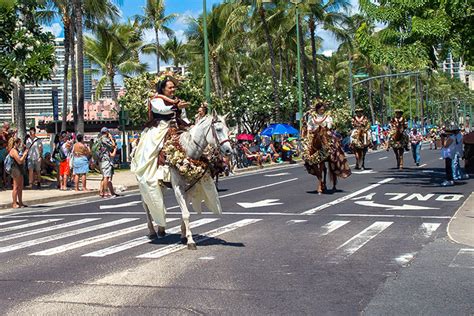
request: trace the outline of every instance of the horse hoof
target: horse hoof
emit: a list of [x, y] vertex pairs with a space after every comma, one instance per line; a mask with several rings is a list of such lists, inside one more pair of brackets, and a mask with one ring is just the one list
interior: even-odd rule
[[181, 243], [185, 245], [187, 244], [187, 238], [185, 237], [181, 237]]
[[151, 240], [153, 240], [159, 237], [158, 236], [156, 233], [149, 233], [151, 234], [147, 234], [146, 237]]
[[188, 251], [189, 250], [197, 250], [196, 244], [194, 243], [191, 243], [187, 244]]

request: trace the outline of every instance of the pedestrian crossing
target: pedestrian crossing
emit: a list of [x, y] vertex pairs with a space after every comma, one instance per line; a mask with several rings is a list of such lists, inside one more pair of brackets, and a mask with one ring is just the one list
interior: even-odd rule
[[[136, 236], [147, 231], [146, 223], [134, 224], [142, 220], [137, 217], [128, 217], [112, 220], [108, 220], [98, 217], [63, 222], [64, 218], [43, 219], [39, 220], [35, 218], [18, 220], [10, 218], [0, 222], [0, 254], [13, 252], [20, 249], [35, 248], [28, 255], [34, 257], [44, 257], [62, 255], [68, 253], [86, 258], [103, 258], [119, 254], [131, 256], [138, 259], [158, 259], [182, 250], [187, 247], [178, 241], [170, 244], [154, 244], [145, 236]], [[335, 220], [319, 223], [317, 227], [309, 220], [295, 220], [293, 225], [287, 226], [287, 221], [283, 220], [281, 224], [292, 229], [299, 230], [298, 225], [304, 225], [317, 232], [313, 236], [323, 243], [328, 243], [332, 238], [337, 240], [337, 245], [332, 246], [324, 256], [330, 264], [338, 264], [348, 260], [362, 249], [370, 249], [374, 239], [383, 237], [415, 239], [414, 236], [426, 241], [433, 237], [443, 223], [437, 222], [423, 222], [412, 226], [412, 235], [399, 234], [399, 230], [405, 222], [385, 221]], [[193, 233], [197, 234], [194, 238], [195, 242], [199, 244], [216, 237], [264, 221], [259, 218], [230, 219], [220, 218], [200, 218], [190, 222]], [[182, 228], [178, 225], [167, 229], [167, 235], [180, 234]], [[391, 260], [402, 263], [406, 261], [406, 252]], [[173, 224], [180, 222], [180, 218], [169, 218], [167, 222]], [[214, 226], [210, 230], [205, 228], [210, 225]], [[416, 253], [410, 253], [410, 258], [414, 256]]]

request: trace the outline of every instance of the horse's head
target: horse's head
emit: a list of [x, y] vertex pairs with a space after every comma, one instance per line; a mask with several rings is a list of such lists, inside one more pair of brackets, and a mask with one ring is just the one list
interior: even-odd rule
[[226, 155], [230, 155], [233, 150], [230, 141], [228, 137], [229, 133], [229, 130], [226, 124], [226, 119], [228, 114], [222, 116], [218, 115], [215, 109], [212, 114], [205, 120], [209, 120], [209, 132], [205, 134], [207, 142], [211, 145], [219, 148], [222, 154]]

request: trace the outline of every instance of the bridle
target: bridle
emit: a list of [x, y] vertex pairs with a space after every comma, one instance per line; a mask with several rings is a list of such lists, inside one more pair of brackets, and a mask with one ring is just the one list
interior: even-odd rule
[[[220, 141], [216, 131], [215, 124], [220, 122], [217, 117], [213, 117], [210, 125], [206, 133], [205, 132], [205, 137], [206, 139], [210, 131], [211, 133], [212, 131], [212, 135], [217, 145], [218, 143], [220, 148], [221, 146], [228, 142], [230, 143], [230, 140], [227, 138], [221, 141]], [[193, 139], [194, 144], [199, 148], [204, 151], [205, 148], [202, 148], [202, 147], [197, 141]]]

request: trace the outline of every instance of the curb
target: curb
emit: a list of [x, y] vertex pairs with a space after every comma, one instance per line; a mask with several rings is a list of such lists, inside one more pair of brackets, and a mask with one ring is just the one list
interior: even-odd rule
[[467, 237], [463, 236], [462, 235], [463, 239], [468, 239], [467, 241], [465, 240], [460, 241], [459, 236], [455, 238], [451, 232], [453, 229], [452, 230], [452, 225], [453, 221], [458, 220], [462, 220], [464, 216], [463, 215], [459, 216], [461, 211], [467, 209], [467, 205], [470, 203], [474, 203], [474, 192], [469, 195], [469, 196], [459, 208], [454, 215], [450, 220], [447, 226], [447, 234], [449, 239], [454, 242], [458, 244], [465, 245], [472, 247], [474, 247], [474, 227], [471, 227], [470, 232], [471, 230], [471, 234], [470, 238], [465, 238]]

